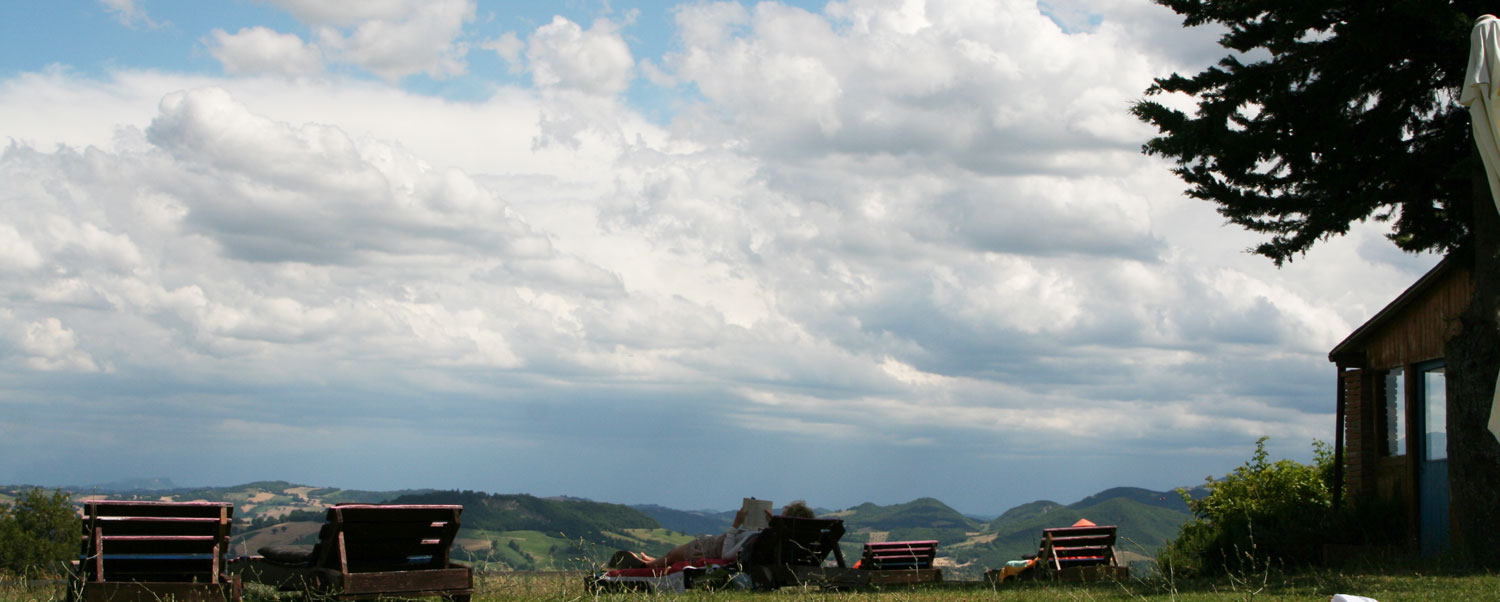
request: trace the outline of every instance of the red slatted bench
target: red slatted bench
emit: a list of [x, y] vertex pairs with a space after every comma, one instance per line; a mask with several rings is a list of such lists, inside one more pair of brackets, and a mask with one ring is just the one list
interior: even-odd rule
[[1128, 577], [1128, 569], [1118, 565], [1114, 546], [1117, 538], [1117, 526], [1076, 526], [1070, 527], [1044, 529], [1042, 541], [1037, 557], [1039, 566], [1044, 573], [1049, 573], [1056, 579], [1066, 581], [1087, 581], [1110, 578], [1121, 579]]
[[229, 503], [193, 502], [152, 502], [97, 500], [85, 502], [82, 520], [81, 557], [70, 578], [68, 599], [89, 602], [157, 602], [168, 599], [184, 602], [238, 602], [241, 598], [240, 580], [225, 571], [233, 508]]

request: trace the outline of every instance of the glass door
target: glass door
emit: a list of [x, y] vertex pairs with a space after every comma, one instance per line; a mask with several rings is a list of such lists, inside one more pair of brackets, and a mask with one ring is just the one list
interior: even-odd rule
[[1449, 549], [1449, 507], [1448, 452], [1446, 430], [1446, 414], [1447, 407], [1445, 369], [1441, 363], [1418, 365], [1417, 398], [1421, 418], [1419, 451], [1421, 455], [1418, 465], [1420, 532], [1420, 542], [1423, 555], [1441, 554]]

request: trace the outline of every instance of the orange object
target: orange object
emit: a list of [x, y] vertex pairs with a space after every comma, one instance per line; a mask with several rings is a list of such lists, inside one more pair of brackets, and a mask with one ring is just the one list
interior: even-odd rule
[[1071, 526], [1076, 527], [1088, 527], [1097, 526], [1095, 523], [1085, 518], [1081, 518]]

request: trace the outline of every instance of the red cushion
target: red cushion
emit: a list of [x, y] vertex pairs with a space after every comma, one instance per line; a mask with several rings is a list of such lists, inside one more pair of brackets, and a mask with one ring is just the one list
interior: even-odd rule
[[657, 577], [672, 573], [679, 572], [689, 567], [702, 568], [708, 566], [718, 566], [730, 564], [729, 560], [704, 558], [690, 561], [682, 561], [667, 567], [656, 567], [610, 570], [605, 573], [605, 577]]

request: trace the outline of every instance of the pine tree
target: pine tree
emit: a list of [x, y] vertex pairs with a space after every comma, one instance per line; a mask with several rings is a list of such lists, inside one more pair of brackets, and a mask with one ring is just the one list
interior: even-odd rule
[[[1267, 238], [1251, 250], [1280, 265], [1298, 258], [1319, 241], [1347, 233], [1354, 223], [1371, 219], [1391, 224], [1390, 240], [1404, 251], [1438, 251], [1469, 268], [1476, 293], [1446, 351], [1453, 532], [1492, 533], [1500, 527], [1500, 446], [1485, 428], [1500, 362], [1500, 331], [1496, 322], [1500, 284], [1500, 225], [1474, 145], [1468, 111], [1457, 103], [1467, 61], [1470, 28], [1487, 7], [1475, 0], [1153, 0], [1183, 15], [1185, 27], [1216, 23], [1229, 29], [1219, 43], [1230, 52], [1214, 66], [1194, 75], [1160, 77], [1131, 111], [1160, 131], [1142, 150], [1172, 160], [1192, 197], [1212, 202], [1229, 221]], [[1164, 94], [1187, 94], [1197, 105], [1191, 116], [1154, 99]], [[1468, 554], [1500, 564], [1500, 551], [1470, 537]]]

